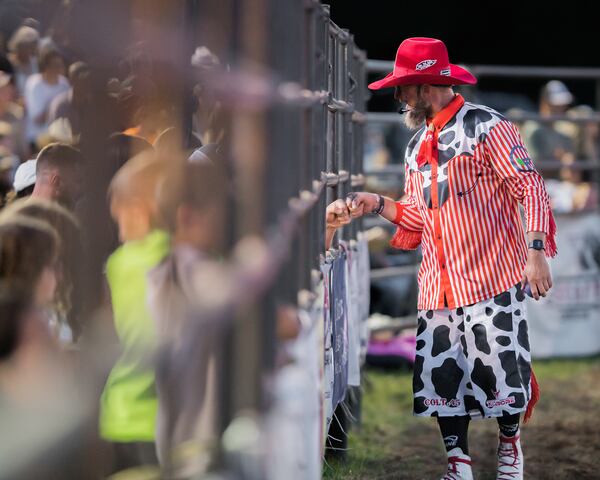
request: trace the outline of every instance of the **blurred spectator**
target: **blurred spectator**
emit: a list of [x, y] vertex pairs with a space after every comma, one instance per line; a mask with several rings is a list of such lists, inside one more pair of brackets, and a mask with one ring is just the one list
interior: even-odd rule
[[139, 107], [140, 103], [140, 99], [127, 88], [122, 88], [118, 79], [114, 78], [108, 82], [107, 88], [109, 95], [109, 99], [114, 102], [116, 109], [117, 116], [116, 120], [117, 130], [121, 132], [125, 130], [134, 124], [134, 118]]
[[83, 62], [74, 62], [69, 69], [69, 81], [71, 85], [70, 90], [62, 93], [53, 99], [49, 108], [49, 116], [48, 120], [50, 124], [58, 119], [63, 118], [68, 119], [73, 136], [79, 136], [81, 132], [81, 124], [82, 112], [89, 100], [91, 94], [90, 81], [90, 70], [88, 65]]
[[[13, 286], [9, 286], [5, 280], [0, 285], [0, 364], [4, 365], [19, 349], [27, 340], [27, 336], [25, 332], [30, 325], [33, 316], [27, 314], [32, 314], [34, 310], [29, 295], [27, 295], [27, 290], [20, 290]], [[3, 378], [0, 375], [0, 391], [5, 394]], [[38, 326], [44, 325], [42, 321], [39, 321]], [[44, 330], [41, 329], [35, 329], [36, 333]]]
[[[76, 376], [67, 356], [60, 352], [45, 323], [44, 312], [35, 305], [29, 291], [3, 282], [0, 286], [0, 421], [4, 441], [0, 450], [0, 479], [48, 479], [75, 480], [100, 477], [95, 475], [93, 463], [89, 461], [89, 449], [95, 449], [90, 437], [90, 419], [93, 402], [82, 373]], [[93, 455], [99, 455], [96, 448]]]
[[55, 143], [47, 146], [38, 153], [36, 165], [36, 181], [32, 197], [55, 201], [72, 210], [79, 198], [81, 191], [81, 171], [83, 167], [83, 157], [78, 149], [68, 145], [59, 143]]
[[[47, 395], [47, 391], [40, 390], [40, 386], [48, 387], [45, 377], [52, 365], [51, 358], [56, 352], [56, 347], [46, 327], [42, 312], [34, 302], [29, 288], [15, 285], [6, 277], [4, 267], [0, 284], [0, 403], [2, 407], [0, 413], [3, 423], [3, 434], [7, 435], [6, 422], [9, 418], [3, 416], [8, 410], [14, 413], [21, 408], [26, 409], [39, 401], [39, 394]], [[19, 225], [0, 225], [0, 235], [3, 239], [12, 237], [27, 240], [22, 236], [32, 232], [36, 241], [44, 236], [34, 227], [23, 227], [18, 234]], [[3, 465], [0, 468], [0, 477], [5, 478], [2, 470], [7, 466]], [[3, 241], [2, 255], [11, 254], [5, 250]], [[38, 246], [44, 249], [44, 244]], [[13, 229], [10, 233], [7, 228]], [[53, 238], [50, 234], [48, 238]]]
[[556, 212], [563, 213], [582, 211], [596, 208], [599, 200], [598, 189], [596, 185], [587, 181], [583, 181], [583, 171], [574, 167], [574, 161], [571, 162], [564, 162], [563, 166], [560, 170], [558, 179], [547, 179], [546, 184], [547, 190], [550, 197], [552, 207]]
[[[214, 251], [222, 242], [225, 180], [216, 166], [209, 163], [185, 162], [169, 162], [175, 166], [170, 172], [169, 178], [159, 191], [159, 203], [163, 216], [170, 219], [173, 238], [171, 255], [149, 273], [149, 303], [156, 321], [157, 333], [163, 344], [156, 374], [156, 384], [159, 406], [157, 424], [157, 450], [161, 463], [172, 478], [187, 478], [204, 470], [210, 464], [218, 436], [219, 398], [218, 377], [224, 371], [222, 346], [225, 324], [223, 316], [198, 311], [194, 306], [198, 286], [195, 277], [214, 257]], [[186, 342], [186, 337], [193, 338], [193, 346]]]
[[591, 108], [584, 105], [570, 108], [575, 98], [563, 82], [554, 80], [547, 83], [542, 89], [540, 99], [540, 117], [564, 116], [568, 118], [547, 122], [525, 121], [522, 128], [523, 137], [534, 159], [544, 161], [558, 160], [561, 165], [558, 178], [548, 178], [546, 183], [552, 206], [555, 211], [563, 213], [586, 210], [594, 207], [598, 199], [597, 187], [587, 181], [590, 174], [578, 168], [576, 164], [577, 160], [598, 158], [600, 142], [600, 131], [596, 122], [582, 123], [569, 121], [568, 117], [576, 119], [591, 118], [594, 114]]
[[169, 250], [169, 235], [160, 228], [162, 224], [156, 203], [155, 193], [170, 165], [153, 152], [145, 152], [130, 160], [118, 171], [110, 185], [110, 198], [111, 212], [119, 228], [119, 236], [124, 243], [109, 257], [106, 268], [106, 275], [110, 290], [116, 329], [123, 353], [110, 373], [101, 400], [100, 429], [101, 437], [112, 443], [114, 451], [113, 472], [144, 464], [158, 464], [154, 442], [155, 436], [157, 404], [153, 366], [148, 357], [156, 342], [155, 328], [147, 304], [147, 273], [164, 259]]
[[0, 145], [4, 147], [16, 155], [21, 159], [25, 159], [28, 153], [27, 147], [24, 134], [24, 112], [22, 107], [14, 102], [14, 87], [11, 82], [11, 77], [7, 74], [0, 71]]
[[50, 104], [55, 97], [69, 90], [69, 84], [67, 80], [64, 76], [65, 65], [62, 57], [57, 51], [49, 50], [41, 54], [39, 63], [40, 73], [32, 75], [27, 81], [25, 88], [26, 122], [26, 138], [29, 143], [33, 144], [37, 144], [39, 136], [47, 132], [49, 125], [49, 110]]
[[138, 106], [133, 118], [134, 126], [126, 129], [123, 133], [132, 136], [138, 136], [153, 144], [164, 130], [169, 128], [173, 123], [173, 117], [172, 106], [166, 101], [155, 98], [153, 99], [144, 99], [142, 103]]
[[39, 220], [45, 222], [55, 230], [59, 238], [58, 258], [56, 269], [59, 280], [54, 311], [50, 323], [53, 333], [62, 344], [68, 345], [76, 341], [82, 331], [82, 327], [80, 315], [81, 307], [81, 274], [82, 251], [80, 230], [76, 218], [66, 209], [55, 202], [37, 199], [24, 199], [14, 202], [1, 213], [0, 219], [10, 218], [11, 215], [18, 215]]
[[37, 59], [39, 39], [39, 32], [29, 26], [20, 26], [12, 36], [8, 44], [9, 50], [9, 58], [15, 71], [15, 79], [17, 91], [19, 96], [24, 96], [25, 92], [26, 84], [30, 76], [38, 73], [38, 59]]
[[46, 311], [51, 310], [54, 305], [57, 282], [56, 264], [58, 259], [59, 237], [54, 229], [44, 222], [16, 215], [4, 216], [0, 225], [0, 280], [11, 286], [30, 293], [35, 304]]
[[572, 94], [563, 82], [556, 80], [550, 81], [542, 88], [540, 102], [540, 113], [545, 116], [558, 115], [564, 114], [568, 108], [573, 102], [574, 98]]
[[59, 118], [49, 124], [46, 134], [41, 136], [38, 141], [40, 149], [52, 143], [56, 143], [57, 142], [72, 145], [79, 143], [79, 136], [74, 135], [72, 131], [70, 121], [66, 118]]
[[120, 77], [125, 79], [120, 83], [120, 90], [126, 89], [138, 97], [147, 99], [155, 97], [158, 91], [158, 88], [154, 80], [156, 76], [154, 70], [152, 58], [147, 51], [147, 45], [143, 42], [139, 42], [132, 45], [125, 54], [124, 59], [119, 63]]
[[[583, 123], [567, 122], [561, 122], [560, 131], [571, 137], [575, 143], [576, 147], [576, 159], [596, 159], [600, 158], [600, 125], [595, 120]], [[589, 105], [580, 105], [570, 109], [567, 113], [568, 117], [578, 120], [583, 120], [587, 119], [592, 120], [595, 114], [594, 110]]]
[[211, 93], [206, 84], [206, 78], [213, 71], [220, 66], [220, 59], [205, 46], [198, 46], [191, 58], [191, 64], [197, 76], [197, 82], [193, 89], [193, 94], [196, 104], [195, 113], [193, 119], [193, 131], [197, 133], [203, 145], [222, 142], [225, 134], [223, 109], [220, 101]]
[[[530, 153], [534, 159], [543, 161], [556, 160], [568, 162], [575, 157], [575, 145], [573, 139], [558, 130], [555, 122], [540, 121], [542, 122], [527, 121], [523, 124], [522, 135]], [[573, 101], [573, 96], [564, 83], [554, 80], [547, 83], [542, 89], [540, 97], [539, 114], [543, 118], [559, 115], [565, 115]]]
[[36, 181], [36, 170], [37, 160], [33, 159], [24, 162], [18, 167], [14, 175], [13, 186], [16, 198], [22, 198], [30, 196], [33, 192]]

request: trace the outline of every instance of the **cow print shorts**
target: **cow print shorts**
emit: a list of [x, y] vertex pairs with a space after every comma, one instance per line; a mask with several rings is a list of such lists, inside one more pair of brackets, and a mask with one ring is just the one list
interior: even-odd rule
[[454, 309], [418, 310], [417, 354], [415, 362], [413, 382], [414, 400], [414, 414], [420, 416], [461, 416], [468, 415], [473, 418], [496, 417], [525, 411], [530, 397], [531, 363], [524, 295], [519, 284], [509, 290], [484, 301]]

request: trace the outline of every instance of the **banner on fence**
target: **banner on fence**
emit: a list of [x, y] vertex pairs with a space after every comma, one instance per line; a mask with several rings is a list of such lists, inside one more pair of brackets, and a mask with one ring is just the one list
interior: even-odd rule
[[333, 332], [332, 345], [333, 349], [334, 365], [333, 406], [334, 410], [337, 405], [344, 399], [348, 383], [348, 320], [347, 299], [346, 288], [347, 290], [346, 268], [347, 256], [344, 250], [340, 250], [339, 256], [335, 258], [332, 265], [330, 295], [330, 307], [332, 322]]
[[528, 299], [527, 305], [530, 334], [530, 341], [533, 357], [544, 358], [566, 356], [582, 356], [600, 353], [600, 215], [596, 213], [587, 213], [573, 216], [557, 216], [557, 237], [558, 255], [550, 263], [553, 280], [553, 287], [547, 297], [537, 302], [532, 299]]

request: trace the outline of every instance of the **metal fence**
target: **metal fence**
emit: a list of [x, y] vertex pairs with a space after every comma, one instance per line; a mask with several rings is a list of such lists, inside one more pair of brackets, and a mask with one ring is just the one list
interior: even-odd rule
[[[220, 102], [226, 133], [223, 148], [233, 187], [227, 209], [226, 240], [220, 251], [224, 258], [233, 257], [255, 271], [252, 284], [244, 286], [248, 301], [241, 305], [234, 304], [235, 319], [223, 349], [230, 363], [222, 378], [220, 430], [224, 432], [240, 419], [267, 411], [271, 401], [265, 388], [265, 378], [275, 369], [277, 307], [283, 303], [307, 308], [315, 299], [315, 286], [321, 278], [320, 265], [324, 260], [325, 204], [365, 184], [362, 170], [366, 67], [366, 55], [355, 46], [352, 34], [331, 22], [328, 7], [315, 0], [187, 0], [179, 3], [166, 0], [107, 0], [99, 13], [89, 2], [74, 2], [72, 41], [79, 59], [87, 60], [94, 72], [94, 98], [84, 121], [80, 147], [89, 160], [85, 173], [94, 200], [84, 214], [93, 219], [95, 210], [106, 195], [92, 180], [105, 175], [105, 140], [117, 127], [115, 107], [105, 99], [107, 80], [119, 74], [118, 67], [129, 48], [137, 45], [152, 68], [161, 92], [178, 113], [184, 144], [189, 138], [195, 106], [190, 104], [190, 90], [198, 80], [189, 62], [197, 46], [207, 46], [220, 59], [220, 66], [201, 79], [205, 88]], [[220, 466], [235, 470], [244, 478], [264, 478], [229, 459], [246, 455], [229, 444], [227, 455], [220, 454]], [[339, 232], [352, 249], [363, 223], [357, 222]], [[90, 223], [90, 253], [94, 257], [94, 236], [103, 226]], [[99, 279], [103, 270], [99, 254], [89, 275]], [[327, 254], [334, 257], [340, 253], [337, 241]], [[100, 283], [90, 282], [91, 297]], [[256, 238], [258, 249], [249, 247]]]

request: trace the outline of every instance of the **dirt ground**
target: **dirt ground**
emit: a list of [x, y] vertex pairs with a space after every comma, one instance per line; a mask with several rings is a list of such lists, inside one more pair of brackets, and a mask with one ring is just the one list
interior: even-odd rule
[[[538, 480], [600, 479], [600, 358], [576, 360], [560, 360], [533, 362], [542, 393], [542, 397], [530, 422], [522, 428], [522, 441], [525, 458], [526, 478]], [[411, 479], [439, 479], [445, 471], [445, 454], [435, 420], [411, 417], [411, 372], [380, 372], [368, 370], [364, 391], [362, 426], [351, 433], [347, 461], [343, 464], [325, 464], [324, 479]], [[495, 420], [472, 421], [470, 432], [470, 451], [474, 464], [474, 476], [480, 480], [495, 480], [497, 433]]]

